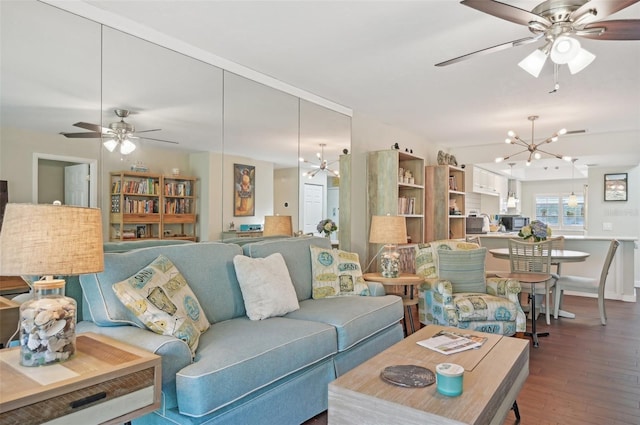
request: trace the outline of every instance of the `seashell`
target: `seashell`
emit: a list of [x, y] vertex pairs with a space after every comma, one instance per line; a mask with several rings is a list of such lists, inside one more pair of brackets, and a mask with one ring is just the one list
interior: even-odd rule
[[35, 323], [37, 326], [41, 326], [48, 322], [52, 320], [53, 315], [50, 311], [46, 310], [44, 310], [37, 314], [35, 318]]
[[34, 320], [32, 319], [26, 319], [28, 320], [23, 320], [21, 323], [22, 328], [24, 331], [24, 332], [28, 334], [33, 332], [35, 328]]
[[22, 318], [25, 319], [34, 320], [36, 316], [36, 310], [32, 308], [25, 308], [21, 313]]
[[39, 346], [40, 348], [41, 342], [39, 338], [38, 338], [36, 334], [31, 334], [27, 343], [27, 347], [31, 350], [36, 350]]
[[61, 319], [63, 320], [59, 320], [52, 322], [51, 326], [49, 326], [45, 333], [46, 337], [50, 337], [58, 333], [63, 330], [66, 325], [66, 320]]
[[55, 337], [51, 337], [48, 341], [48, 346], [50, 351], [56, 352], [60, 352], [63, 349], [67, 342], [66, 339], [60, 339]]

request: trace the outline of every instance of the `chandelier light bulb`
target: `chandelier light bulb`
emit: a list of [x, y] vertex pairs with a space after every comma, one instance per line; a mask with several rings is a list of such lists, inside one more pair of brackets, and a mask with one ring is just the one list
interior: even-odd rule
[[570, 156], [565, 156], [567, 155], [563, 156], [562, 155], [562, 159], [568, 162], [571, 162], [572, 161], [572, 157]]
[[495, 160], [496, 163], [498, 163], [502, 162], [505, 158], [503, 157], [496, 157]]
[[530, 166], [531, 165], [531, 161], [529, 158], [526, 162], [526, 166]]
[[509, 130], [507, 134], [510, 138], [512, 138], [516, 137], [516, 133], [514, 131], [510, 130]]
[[567, 129], [565, 128], [563, 128], [558, 131], [558, 135], [565, 135], [567, 133]]
[[512, 140], [510, 138], [506, 138], [505, 141], [506, 144], [511, 144], [512, 142]]
[[541, 158], [541, 154], [538, 152], [537, 151], [534, 155], [535, 160], [536, 159], [540, 159]]

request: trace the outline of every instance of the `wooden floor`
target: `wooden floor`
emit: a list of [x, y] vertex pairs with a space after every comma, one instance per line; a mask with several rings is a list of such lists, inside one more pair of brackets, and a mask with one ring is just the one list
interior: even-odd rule
[[[540, 338], [540, 348], [530, 348], [530, 375], [517, 399], [521, 416], [520, 425], [601, 425], [640, 424], [640, 303], [628, 303], [620, 301], [606, 301], [608, 320], [606, 327], [600, 324], [596, 299], [565, 296], [564, 309], [576, 313], [577, 319], [551, 319], [551, 326], [546, 326], [543, 314], [537, 321], [538, 332], [548, 330], [551, 336]], [[327, 425], [327, 412], [305, 422], [305, 425]], [[509, 425], [517, 423], [514, 414], [510, 412], [504, 424]]]

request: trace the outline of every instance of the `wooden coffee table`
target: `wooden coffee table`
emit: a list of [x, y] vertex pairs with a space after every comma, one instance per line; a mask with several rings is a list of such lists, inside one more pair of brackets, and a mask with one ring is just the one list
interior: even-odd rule
[[[529, 373], [529, 344], [527, 340], [482, 333], [472, 332], [489, 338], [481, 348], [450, 355], [444, 355], [418, 345], [417, 341], [423, 340], [444, 329], [461, 332], [457, 329], [429, 325], [350, 371], [329, 384], [328, 423], [332, 425], [341, 424], [383, 424], [396, 423], [422, 425], [502, 424], [513, 404]], [[457, 363], [465, 368], [463, 388], [463, 394], [458, 397], [448, 397], [437, 393], [435, 384], [421, 388], [406, 388], [387, 383], [380, 378], [380, 372], [390, 365], [416, 365], [425, 367], [435, 372], [436, 364], [445, 362]]]

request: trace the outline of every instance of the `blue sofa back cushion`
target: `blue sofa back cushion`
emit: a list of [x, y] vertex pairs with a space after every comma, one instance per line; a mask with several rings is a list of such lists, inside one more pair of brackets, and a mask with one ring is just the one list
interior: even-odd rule
[[145, 327], [118, 299], [111, 288], [113, 284], [124, 280], [138, 272], [161, 254], [169, 258], [182, 274], [198, 299], [209, 322], [213, 323], [245, 315], [244, 303], [233, 265], [233, 257], [242, 254], [242, 249], [238, 245], [212, 242], [203, 242], [181, 245], [152, 247], [139, 249], [123, 253], [105, 253], [105, 271], [101, 273], [82, 275], [79, 280], [90, 311], [91, 318], [98, 326], [117, 326], [129, 324], [140, 327]]
[[255, 258], [263, 258], [277, 252], [281, 253], [284, 259], [290, 274], [299, 301], [312, 298], [312, 266], [311, 261], [310, 246], [317, 246], [327, 249], [331, 249], [331, 242], [328, 238], [320, 237], [296, 237], [282, 240], [257, 242], [249, 244], [243, 246], [243, 251], [245, 255]]

